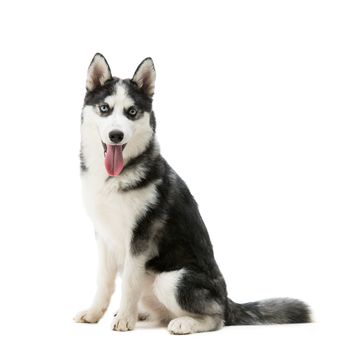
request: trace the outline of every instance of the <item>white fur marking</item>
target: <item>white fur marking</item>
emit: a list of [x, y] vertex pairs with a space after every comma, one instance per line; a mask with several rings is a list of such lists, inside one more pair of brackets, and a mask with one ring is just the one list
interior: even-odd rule
[[181, 308], [176, 299], [177, 286], [185, 271], [184, 269], [169, 272], [165, 272], [158, 274], [154, 282], [153, 286], [153, 290], [155, 295], [162, 304], [172, 313], [176, 316], [187, 315], [188, 313]]

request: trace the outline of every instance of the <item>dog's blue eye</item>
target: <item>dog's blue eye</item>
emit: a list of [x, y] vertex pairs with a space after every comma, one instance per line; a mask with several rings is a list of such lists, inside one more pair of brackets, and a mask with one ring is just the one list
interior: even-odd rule
[[128, 110], [129, 115], [131, 116], [135, 116], [137, 113], [137, 109], [136, 111], [135, 107], [130, 107]]
[[99, 108], [100, 112], [105, 113], [107, 113], [109, 111], [109, 107], [108, 104], [103, 104], [99, 106]]

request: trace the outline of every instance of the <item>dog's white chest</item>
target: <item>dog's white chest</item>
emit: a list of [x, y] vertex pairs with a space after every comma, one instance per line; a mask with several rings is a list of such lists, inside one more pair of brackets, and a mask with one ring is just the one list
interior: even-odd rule
[[155, 185], [148, 186], [144, 188], [125, 192], [119, 191], [119, 182], [110, 180], [106, 182], [101, 176], [101, 180], [94, 175], [96, 174], [87, 173], [82, 176], [82, 186], [84, 203], [87, 211], [94, 225], [96, 232], [106, 244], [109, 251], [111, 251], [117, 260], [119, 272], [122, 270], [126, 254], [129, 252], [132, 233], [137, 221], [145, 212], [150, 205], [156, 201], [156, 194]]

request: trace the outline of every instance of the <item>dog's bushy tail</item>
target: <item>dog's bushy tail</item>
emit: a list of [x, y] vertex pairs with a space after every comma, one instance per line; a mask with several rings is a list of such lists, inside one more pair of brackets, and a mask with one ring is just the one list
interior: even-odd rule
[[275, 324], [300, 323], [306, 323], [311, 322], [311, 315], [309, 307], [303, 302], [297, 299], [283, 298], [278, 298], [274, 299], [268, 299], [260, 301], [241, 304], [236, 303], [229, 299], [228, 299], [225, 316], [225, 326], [234, 325], [252, 325]]

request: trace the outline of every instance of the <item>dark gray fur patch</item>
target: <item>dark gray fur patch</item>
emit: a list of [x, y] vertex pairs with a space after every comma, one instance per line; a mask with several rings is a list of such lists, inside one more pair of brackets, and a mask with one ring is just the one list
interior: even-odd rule
[[121, 81], [127, 92], [134, 102], [135, 106], [136, 106], [141, 110], [147, 112], [151, 112], [152, 110], [152, 98], [148, 96], [130, 79], [125, 79]]
[[220, 316], [222, 319], [224, 315], [226, 295], [227, 295], [226, 286], [224, 280], [217, 267], [216, 272], [210, 274], [193, 271], [186, 271], [178, 286], [177, 295], [178, 302], [182, 308], [192, 313], [200, 315]]
[[84, 101], [84, 105], [88, 105], [93, 106], [101, 102], [108, 96], [114, 95], [116, 91], [116, 85], [120, 80], [119, 78], [113, 77], [105, 82], [103, 86], [99, 86], [92, 91], [87, 91]]
[[85, 172], [89, 169], [88, 168], [86, 164], [82, 150], [82, 146], [80, 149], [80, 155], [79, 153], [80, 161], [80, 166], [81, 172]]
[[269, 324], [303, 323], [311, 322], [310, 310], [308, 306], [300, 300], [288, 298], [278, 298], [274, 299], [268, 299], [256, 302], [241, 304], [235, 303], [228, 298], [225, 319], [225, 325], [246, 325]]

